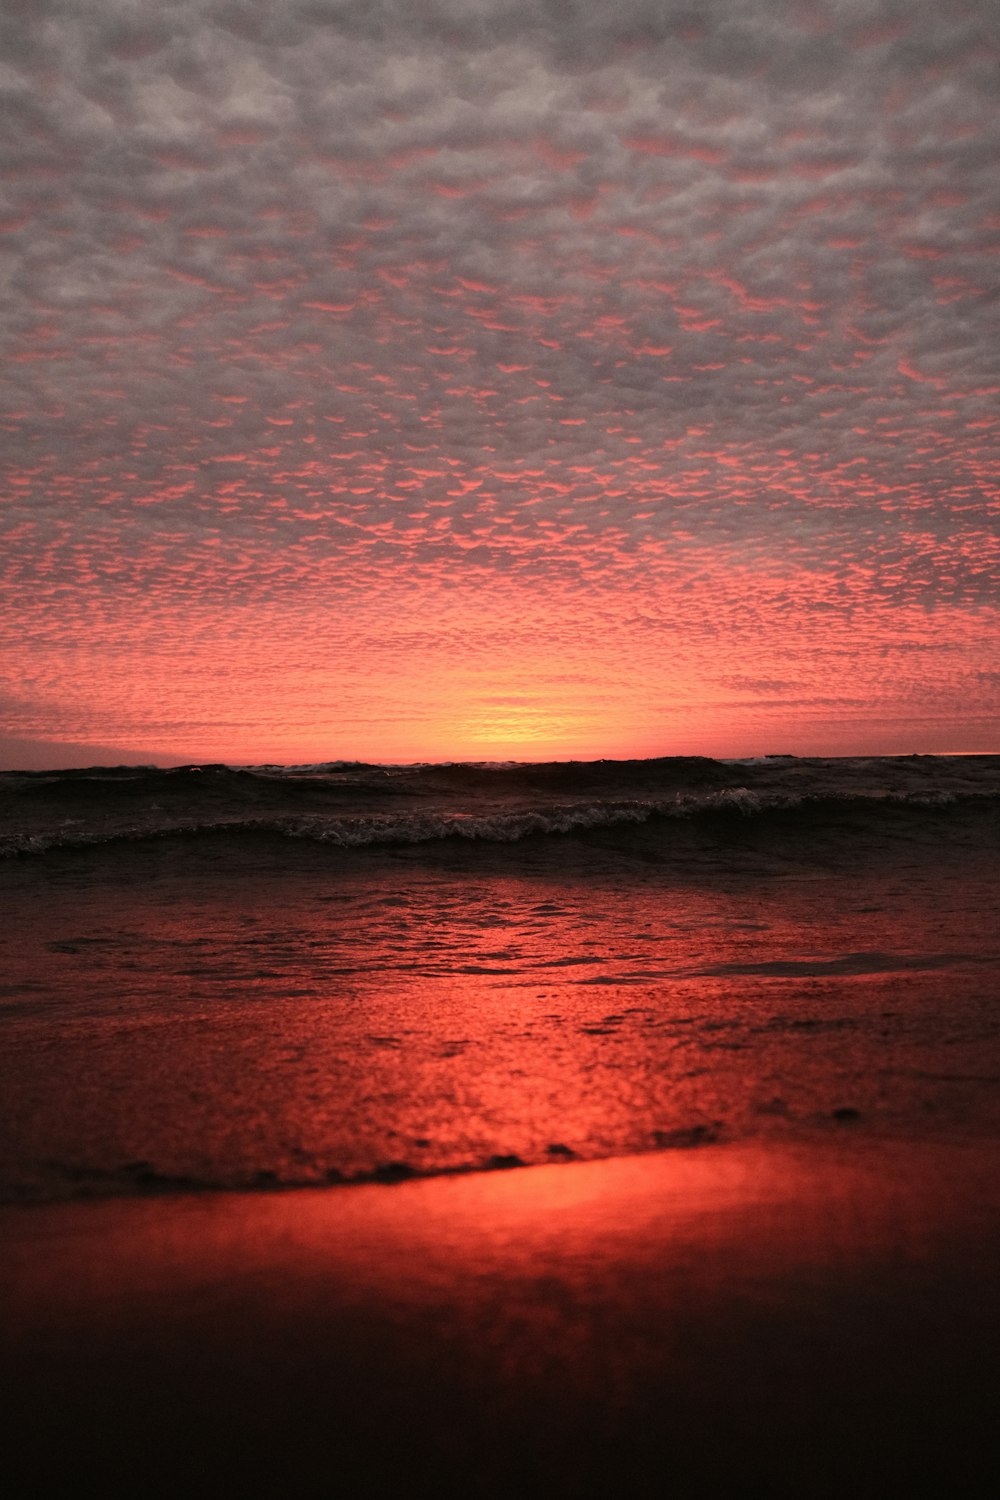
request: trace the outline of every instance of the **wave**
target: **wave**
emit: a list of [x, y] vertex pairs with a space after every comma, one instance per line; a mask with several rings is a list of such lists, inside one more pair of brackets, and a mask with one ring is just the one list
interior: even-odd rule
[[865, 818], [878, 808], [913, 814], [956, 808], [1000, 808], [1000, 791], [950, 791], [810, 793], [756, 791], [742, 786], [703, 792], [679, 793], [668, 799], [628, 800], [594, 800], [479, 811], [405, 809], [395, 812], [302, 813], [252, 814], [233, 812], [210, 818], [177, 817], [160, 808], [138, 821], [117, 824], [13, 831], [0, 836], [0, 856], [40, 854], [48, 851], [172, 837], [272, 835], [348, 849], [441, 843], [449, 840], [508, 845], [534, 838], [585, 834], [597, 830], [674, 821], [728, 824], [779, 818], [786, 823], [822, 816], [839, 820]]

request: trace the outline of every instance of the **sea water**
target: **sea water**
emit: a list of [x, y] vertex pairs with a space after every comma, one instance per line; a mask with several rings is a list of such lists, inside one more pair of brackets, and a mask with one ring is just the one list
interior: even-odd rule
[[705, 1145], [712, 1141], [867, 1132], [952, 1135], [994, 1131], [1000, 1121], [1000, 941], [998, 937], [1000, 768], [991, 757], [807, 760], [785, 757], [729, 763], [696, 759], [533, 766], [113, 768], [0, 776], [3, 904], [0, 1093], [0, 1190], [8, 1200], [221, 1187], [252, 1189], [473, 1170]]

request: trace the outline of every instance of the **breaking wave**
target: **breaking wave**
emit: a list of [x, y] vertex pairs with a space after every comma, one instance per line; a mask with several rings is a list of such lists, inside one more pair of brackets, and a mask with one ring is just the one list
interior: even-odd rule
[[880, 807], [914, 812], [987, 804], [1000, 807], [1000, 792], [875, 792], [842, 794], [757, 791], [741, 786], [646, 800], [595, 800], [477, 811], [408, 809], [390, 812], [300, 813], [255, 814], [237, 811], [206, 818], [184, 817], [160, 809], [139, 819], [104, 827], [100, 818], [81, 825], [19, 830], [0, 835], [0, 856], [39, 854], [47, 851], [179, 836], [267, 834], [349, 849], [427, 844], [450, 840], [509, 845], [533, 838], [583, 834], [592, 831], [676, 820], [728, 823], [775, 818], [798, 820], [814, 814], [863, 817]]

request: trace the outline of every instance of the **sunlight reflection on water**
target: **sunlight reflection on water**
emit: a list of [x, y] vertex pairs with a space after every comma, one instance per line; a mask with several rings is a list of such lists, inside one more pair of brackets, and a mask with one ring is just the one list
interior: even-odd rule
[[474, 854], [452, 866], [344, 859], [286, 844], [278, 851], [158, 849], [135, 854], [135, 879], [121, 850], [66, 860], [39, 898], [30, 867], [12, 891], [17, 939], [8, 952], [9, 1005], [2, 1073], [3, 1179], [15, 1193], [112, 1192], [171, 1186], [320, 1183], [369, 1174], [391, 1177], [480, 1166], [498, 1159], [543, 1162], [854, 1123], [963, 1127], [998, 1114], [993, 1013], [998, 958], [989, 920], [997, 877], [959, 880], [945, 862], [876, 863], [854, 870], [688, 877], [587, 852], [581, 865], [550, 851], [541, 867], [514, 873]]

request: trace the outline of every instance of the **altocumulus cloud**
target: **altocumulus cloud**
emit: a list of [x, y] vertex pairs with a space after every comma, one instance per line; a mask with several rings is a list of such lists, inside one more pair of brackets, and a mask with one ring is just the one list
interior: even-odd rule
[[[575, 751], [604, 749], [599, 726], [622, 714], [634, 735], [675, 720], [696, 737], [706, 703], [749, 731], [787, 724], [872, 723], [874, 735], [961, 721], [974, 740], [996, 707], [997, 466], [1000, 17], [992, 0], [949, 6], [881, 0], [672, 4], [659, 0], [429, 0], [32, 3], [6, 5], [0, 24], [0, 256], [5, 288], [0, 380], [10, 729], [17, 734], [266, 751], [305, 746], [331, 693], [330, 726], [351, 726], [352, 745], [420, 751], [415, 676], [440, 716], [455, 672], [473, 697], [489, 674], [523, 715], [516, 662], [532, 661], [534, 701], [574, 703]], [[246, 736], [246, 684], [253, 684], [258, 734]]]

